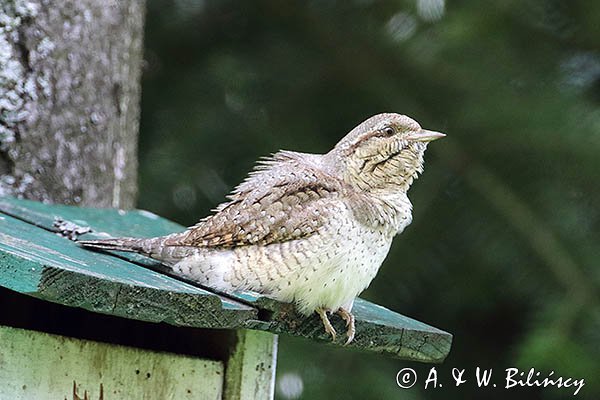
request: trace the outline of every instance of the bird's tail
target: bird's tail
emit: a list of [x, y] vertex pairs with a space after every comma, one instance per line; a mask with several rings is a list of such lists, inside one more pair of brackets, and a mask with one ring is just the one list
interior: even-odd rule
[[170, 239], [180, 234], [175, 233], [167, 236], [148, 238], [116, 238], [97, 240], [85, 240], [77, 241], [78, 245], [93, 249], [133, 252], [145, 255], [169, 265], [173, 265], [182, 259], [196, 252], [196, 248], [176, 246], [171, 246], [167, 244]]
[[78, 240], [77, 243], [82, 246], [90, 248], [105, 250], [111, 250], [143, 253], [147, 254], [151, 252], [150, 243], [147, 243], [152, 239], [130, 238], [110, 238], [112, 239], [90, 240]]

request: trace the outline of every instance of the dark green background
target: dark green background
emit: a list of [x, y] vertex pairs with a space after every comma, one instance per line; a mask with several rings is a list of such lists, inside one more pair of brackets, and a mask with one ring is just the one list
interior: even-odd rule
[[[573, 389], [478, 389], [473, 379], [475, 367], [492, 368], [500, 388], [505, 367], [536, 368], [544, 378], [553, 369], [556, 376], [586, 378], [586, 384], [577, 398], [600, 399], [600, 244], [600, 1], [451, 1], [444, 5], [442, 0], [394, 1], [177, 1], [148, 1], [140, 151], [140, 206], [189, 226], [210, 212], [252, 167], [256, 158], [281, 149], [325, 153], [352, 127], [373, 114], [389, 111], [407, 114], [427, 128], [447, 132], [448, 138], [430, 145], [424, 174], [409, 192], [414, 206], [414, 223], [398, 238], [378, 275], [363, 297], [453, 333], [453, 351], [438, 371], [442, 389], [422, 389], [428, 366], [328, 347], [288, 337], [280, 337], [277, 398], [286, 399], [285, 375], [301, 379], [304, 399], [460, 398], [572, 398]], [[401, 390], [395, 383], [396, 372], [405, 366], [418, 369], [420, 380], [412, 390]], [[458, 388], [452, 388], [451, 368], [465, 368], [468, 382]]]

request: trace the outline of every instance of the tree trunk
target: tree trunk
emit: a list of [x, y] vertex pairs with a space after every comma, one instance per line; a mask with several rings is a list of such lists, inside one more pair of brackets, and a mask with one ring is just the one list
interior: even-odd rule
[[47, 202], [105, 207], [131, 208], [135, 204], [137, 164], [136, 148], [139, 119], [140, 79], [144, 10], [144, 2], [140, 0], [102, 1], [89, 0], [56, 2], [45, 0], [3, 0], [0, 10], [0, 195], [10, 195]]

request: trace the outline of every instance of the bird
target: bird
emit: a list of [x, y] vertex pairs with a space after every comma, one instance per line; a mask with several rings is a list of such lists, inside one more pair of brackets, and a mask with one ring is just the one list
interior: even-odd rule
[[394, 237], [402, 232], [412, 221], [412, 206], [407, 193], [413, 182], [423, 172], [424, 154], [429, 142], [447, 136], [442, 133], [424, 129], [410, 117], [395, 113], [383, 113], [368, 118], [349, 132], [326, 154], [314, 154], [282, 150], [261, 159], [247, 176], [212, 213], [184, 231], [154, 238], [120, 238], [80, 241], [81, 246], [97, 249], [136, 252], [160, 261], [178, 275], [223, 292], [253, 291], [282, 302], [293, 303], [299, 313], [306, 316], [317, 313], [326, 333], [336, 340], [336, 332], [328, 317], [337, 313], [346, 323], [346, 345], [354, 340], [356, 329], [352, 308], [355, 298], [370, 285], [387, 255]]

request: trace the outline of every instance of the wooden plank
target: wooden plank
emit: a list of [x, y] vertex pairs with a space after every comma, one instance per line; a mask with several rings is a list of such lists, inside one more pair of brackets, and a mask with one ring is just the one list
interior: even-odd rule
[[158, 236], [184, 230], [183, 226], [144, 210], [135, 210], [127, 211], [114, 209], [86, 208], [62, 205], [51, 205], [34, 201], [18, 199], [11, 197], [0, 197], [0, 211], [45, 229], [56, 230], [53, 226], [56, 218], [71, 222], [78, 225], [93, 227], [94, 233], [101, 236], [105, 235], [120, 236], [134, 236], [145, 237]]
[[224, 374], [223, 362], [214, 361], [167, 353], [163, 353], [84, 340], [70, 338], [38, 332], [0, 326], [0, 399], [84, 399], [96, 400], [107, 399], [221, 399]]
[[191, 285], [109, 255], [90, 252], [59, 236], [9, 216], [0, 217], [0, 286], [46, 300], [93, 311], [135, 319], [156, 322], [165, 322], [175, 325], [211, 328], [238, 328], [246, 320], [256, 318], [257, 312], [251, 307], [216, 295]]
[[[357, 299], [353, 311], [356, 318], [356, 339], [348, 347], [392, 356], [397, 358], [427, 362], [442, 362], [451, 349], [452, 335], [441, 330], [363, 300]], [[116, 210], [80, 208], [69, 206], [53, 206], [40, 203], [9, 198], [0, 198], [0, 211], [13, 215], [47, 229], [53, 229], [54, 218], [58, 217], [82, 226], [90, 226], [95, 230], [84, 237], [127, 236], [147, 237], [166, 234], [183, 229], [183, 227], [144, 211], [121, 212]], [[222, 297], [260, 309], [259, 315], [240, 321], [242, 327], [299, 336], [326, 343], [331, 343], [330, 337], [324, 333], [320, 320], [316, 315], [304, 317], [296, 313], [289, 304], [282, 304], [257, 294], [247, 293], [221, 294]], [[120, 257], [156, 270], [169, 273], [157, 263], [145, 257], [118, 253]], [[343, 345], [345, 328], [343, 323], [336, 315], [331, 320], [339, 334], [336, 344]], [[177, 276], [177, 280], [197, 285]]]
[[[100, 239], [110, 237], [132, 236], [137, 237], [151, 237], [164, 235], [185, 230], [185, 227], [145, 210], [126, 210], [98, 208], [88, 208], [60, 205], [45, 204], [40, 202], [9, 197], [0, 197], [0, 212], [53, 232], [60, 232], [55, 222], [63, 221], [75, 227], [92, 228], [91, 232], [85, 234], [85, 239]], [[165, 268], [158, 262], [149, 258], [133, 253], [111, 252], [111, 254], [118, 254], [119, 257], [162, 272], [166, 272]]]
[[274, 393], [277, 347], [278, 337], [270, 333], [247, 330], [237, 330], [237, 343], [227, 363], [223, 400], [238, 400], [273, 399]]
[[[386, 308], [358, 298], [354, 302], [353, 313], [356, 319], [356, 335], [354, 341], [345, 347], [383, 354], [401, 359], [424, 362], [437, 363], [443, 362], [451, 349], [452, 335], [446, 332], [411, 318], [401, 315]], [[291, 305], [278, 302], [271, 299], [247, 292], [238, 294], [236, 298], [243, 300], [260, 309], [261, 320], [252, 320], [245, 323], [247, 328], [264, 330], [274, 333], [286, 333], [325, 343], [331, 344], [331, 337], [325, 333], [320, 319], [314, 315], [306, 317], [297, 313]], [[329, 317], [338, 334], [335, 345], [344, 345], [346, 339], [345, 335], [346, 329], [344, 321], [338, 315]]]

